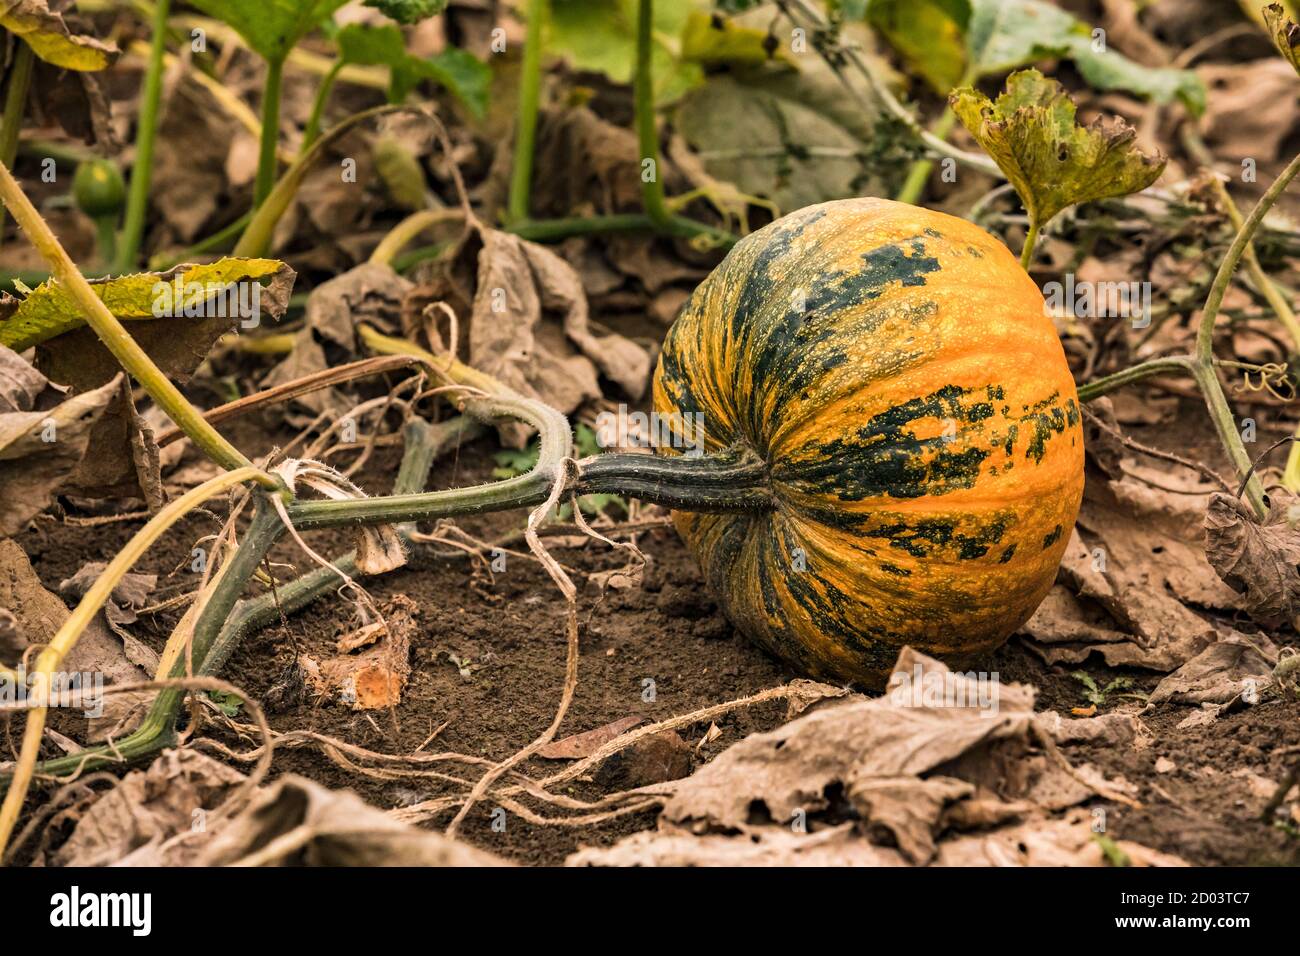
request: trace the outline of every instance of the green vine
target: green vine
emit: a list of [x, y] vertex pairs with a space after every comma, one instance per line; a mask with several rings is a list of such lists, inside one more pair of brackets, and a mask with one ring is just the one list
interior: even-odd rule
[[133, 271], [137, 263], [148, 209], [154, 147], [159, 123], [167, 29], [171, 0], [156, 0], [153, 15], [150, 54], [146, 69], [137, 124], [134, 159], [130, 174], [125, 218], [113, 270], [119, 274]]

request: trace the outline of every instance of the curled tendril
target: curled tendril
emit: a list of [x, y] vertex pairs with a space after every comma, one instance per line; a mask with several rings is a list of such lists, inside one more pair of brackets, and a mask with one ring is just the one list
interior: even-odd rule
[[[1281, 401], [1288, 402], [1298, 397], [1295, 386], [1288, 374], [1288, 367], [1286, 363], [1275, 363], [1253, 364], [1224, 360], [1217, 363], [1222, 366], [1237, 369], [1242, 374], [1242, 381], [1234, 390], [1256, 392], [1265, 391]], [[1253, 376], [1258, 376], [1257, 382]]]

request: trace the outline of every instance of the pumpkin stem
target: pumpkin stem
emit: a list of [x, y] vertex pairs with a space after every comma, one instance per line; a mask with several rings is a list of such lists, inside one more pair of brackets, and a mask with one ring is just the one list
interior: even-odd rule
[[766, 511], [771, 509], [772, 501], [766, 463], [748, 448], [733, 447], [712, 455], [670, 457], [633, 453], [607, 453], [580, 461], [576, 491], [581, 494], [600, 493], [620, 495], [680, 510], [709, 513]]

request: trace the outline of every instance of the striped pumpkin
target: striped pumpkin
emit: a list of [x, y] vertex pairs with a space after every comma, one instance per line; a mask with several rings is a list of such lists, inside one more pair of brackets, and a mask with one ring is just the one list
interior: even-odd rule
[[1050, 588], [1079, 507], [1083, 483], [1083, 444], [1075, 386], [1041, 293], [1003, 244], [973, 224], [937, 212], [880, 199], [851, 199], [804, 208], [743, 239], [694, 293], [667, 336], [655, 377], [654, 402], [662, 421], [703, 421], [706, 450], [751, 449], [766, 463], [774, 508], [762, 513], [716, 514], [675, 513], [675, 523], [701, 565], [709, 586], [736, 628], [807, 674], [880, 687], [905, 644], [963, 667], [1000, 645], [1030, 616]]

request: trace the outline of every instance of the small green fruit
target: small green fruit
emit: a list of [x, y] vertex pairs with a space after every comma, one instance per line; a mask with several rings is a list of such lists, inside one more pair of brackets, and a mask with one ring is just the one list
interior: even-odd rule
[[115, 163], [106, 159], [93, 159], [80, 162], [74, 175], [72, 192], [77, 208], [92, 218], [96, 219], [119, 212], [124, 204], [126, 190], [122, 175]]

